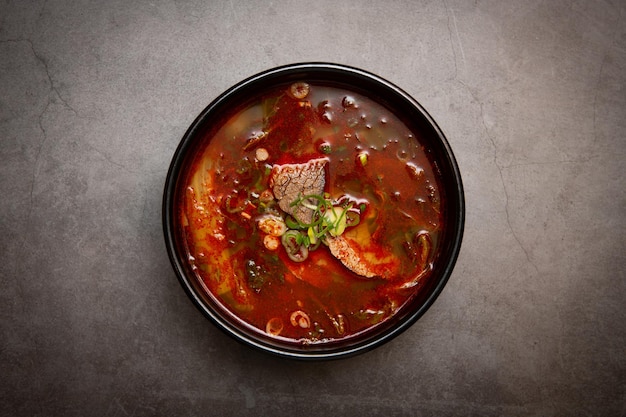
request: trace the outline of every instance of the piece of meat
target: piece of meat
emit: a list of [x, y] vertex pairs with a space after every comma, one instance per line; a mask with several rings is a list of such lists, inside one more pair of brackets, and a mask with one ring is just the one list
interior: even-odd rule
[[331, 254], [341, 261], [347, 268], [359, 275], [369, 278], [376, 276], [376, 273], [368, 269], [366, 265], [361, 260], [359, 255], [343, 236], [332, 237], [327, 235], [326, 242], [331, 253]]
[[351, 232], [336, 237], [330, 236], [326, 236], [326, 243], [332, 255], [338, 259], [346, 268], [359, 275], [367, 278], [380, 277], [386, 279], [391, 279], [397, 275], [399, 271], [400, 265], [398, 258], [378, 244], [368, 239], [360, 244], [357, 241], [350, 238]]
[[329, 160], [323, 158], [313, 159], [305, 163], [297, 164], [293, 164], [273, 165], [269, 183], [281, 209], [303, 223], [311, 223], [313, 210], [301, 205], [292, 205], [292, 203], [302, 196], [311, 195], [322, 195], [324, 190], [325, 182], [325, 166]]

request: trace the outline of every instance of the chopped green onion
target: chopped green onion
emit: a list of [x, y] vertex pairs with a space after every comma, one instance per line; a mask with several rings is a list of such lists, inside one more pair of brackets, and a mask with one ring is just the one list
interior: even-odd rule
[[368, 161], [368, 153], [366, 152], [362, 152], [357, 155], [359, 163], [363, 166], [363, 167], [367, 165]]
[[307, 247], [302, 244], [304, 235], [300, 232], [295, 230], [289, 230], [281, 237], [281, 241], [290, 259], [296, 262], [301, 262], [305, 260], [308, 256], [309, 251]]
[[226, 197], [225, 203], [225, 207], [228, 213], [238, 213], [243, 211], [248, 201], [246, 200], [242, 206], [234, 207], [231, 206], [231, 202], [234, 196], [230, 195]]
[[321, 144], [320, 143], [319, 150], [320, 152], [327, 155], [331, 153], [332, 151], [331, 145], [329, 143], [325, 142]]
[[305, 201], [303, 201], [299, 204], [302, 205], [304, 207], [308, 208], [312, 210], [317, 210], [319, 207], [320, 206], [309, 203]]
[[309, 227], [307, 233], [307, 234], [309, 238], [309, 243], [313, 245], [315, 245], [318, 239], [316, 238], [318, 238], [315, 232], [313, 227]]
[[346, 225], [346, 213], [347, 209], [343, 209], [340, 207], [335, 206], [330, 209], [326, 211], [325, 215], [326, 222], [332, 227], [328, 230], [330, 234], [335, 237], [341, 235], [345, 231]]
[[346, 212], [347, 222], [347, 226], [352, 227], [357, 226], [360, 222], [360, 215], [354, 211], [348, 211]]
[[299, 222], [292, 217], [290, 216], [288, 216], [285, 218], [285, 222], [288, 228], [291, 229], [297, 229], [301, 228], [301, 226]]

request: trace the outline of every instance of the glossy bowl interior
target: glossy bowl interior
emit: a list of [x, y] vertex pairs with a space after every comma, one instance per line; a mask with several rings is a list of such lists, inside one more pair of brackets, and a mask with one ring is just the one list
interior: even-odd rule
[[[166, 180], [163, 203], [163, 225], [167, 250], [174, 269], [183, 288], [197, 308], [219, 328], [237, 340], [266, 352], [297, 359], [333, 359], [349, 356], [369, 350], [390, 340], [411, 326], [433, 303], [444, 287], [452, 271], [460, 249], [464, 225], [464, 198], [461, 177], [451, 149], [440, 128], [419, 103], [402, 90], [384, 79], [363, 70], [340, 65], [324, 63], [302, 63], [275, 68], [250, 77], [227, 90], [204, 109], [191, 125], [183, 137], [173, 157]], [[355, 337], [323, 343], [296, 345], [261, 334], [227, 311], [210, 295], [196, 277], [187, 259], [177, 226], [176, 218], [176, 203], [178, 194], [184, 186], [181, 177], [208, 129], [231, 109], [252, 96], [278, 85], [284, 85], [303, 80], [309, 82], [335, 86], [367, 96], [388, 108], [414, 131], [419, 131], [436, 165], [445, 194], [446, 224], [441, 238], [440, 255], [427, 283], [412, 300], [397, 313], [380, 325]]]

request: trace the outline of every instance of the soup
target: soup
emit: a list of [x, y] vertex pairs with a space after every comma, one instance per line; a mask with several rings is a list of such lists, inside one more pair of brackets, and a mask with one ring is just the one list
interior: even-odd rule
[[302, 81], [276, 87], [249, 99], [224, 117], [223, 123], [209, 127], [184, 169], [177, 198], [175, 220], [190, 267], [207, 294], [236, 318], [261, 335], [295, 344], [315, 344], [347, 339], [371, 331], [399, 313], [424, 287], [436, 262], [445, 213], [442, 209], [445, 196], [439, 184], [437, 167], [420, 135], [381, 103], [365, 95], [328, 84]]

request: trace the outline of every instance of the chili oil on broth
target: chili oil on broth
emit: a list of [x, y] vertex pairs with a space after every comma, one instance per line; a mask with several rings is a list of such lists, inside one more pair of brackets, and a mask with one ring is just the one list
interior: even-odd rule
[[[424, 284], [435, 260], [442, 219], [440, 189], [418, 133], [413, 132], [389, 110], [365, 96], [334, 87], [313, 84], [307, 87], [306, 96], [292, 94], [291, 84], [266, 93], [233, 113], [224, 124], [209, 131], [203, 139], [203, 146], [187, 169], [184, 192], [180, 199], [180, 218], [182, 234], [191, 267], [207, 292], [231, 313], [262, 333], [297, 343], [314, 343], [351, 337], [375, 327], [395, 314]], [[326, 159], [324, 191], [329, 200], [348, 199], [359, 209], [360, 223], [343, 231], [345, 238], [357, 243], [358, 252], [371, 263], [389, 261], [393, 268], [389, 276], [366, 278], [348, 269], [322, 244], [302, 262], [293, 262], [284, 246], [268, 249], [265, 233], [259, 229], [259, 218], [268, 214], [287, 217], [267, 195], [273, 166], [304, 163], [319, 158]]]

